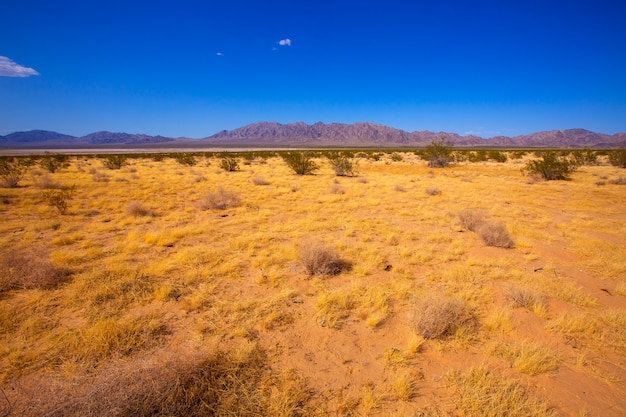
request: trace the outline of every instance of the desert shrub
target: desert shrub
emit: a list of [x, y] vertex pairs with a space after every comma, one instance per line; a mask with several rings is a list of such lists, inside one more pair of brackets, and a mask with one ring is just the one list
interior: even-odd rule
[[523, 171], [527, 172], [531, 175], [539, 175], [546, 180], [564, 180], [569, 179], [570, 174], [576, 170], [576, 164], [573, 162], [562, 156], [558, 156], [556, 152], [552, 151], [543, 152], [541, 159], [530, 160], [524, 167]]
[[[238, 347], [228, 350], [219, 350], [207, 355], [173, 354], [165, 358], [144, 356], [136, 360], [112, 362], [106, 369], [92, 376], [84, 376], [82, 383], [69, 386], [60, 386], [53, 383], [44, 383], [37, 392], [23, 392], [27, 399], [17, 404], [11, 415], [57, 417], [160, 417], [173, 416], [196, 417], [223, 417], [227, 416], [256, 417], [260, 416], [299, 417], [315, 415], [312, 395], [303, 376], [292, 370], [280, 372], [271, 369], [268, 355], [255, 345], [249, 348]], [[22, 391], [21, 387], [16, 387], [16, 391]]]
[[483, 162], [488, 160], [487, 151], [482, 149], [479, 150], [471, 152], [468, 153], [467, 158], [470, 162]]
[[617, 167], [626, 168], [626, 148], [621, 148], [623, 149], [618, 149], [610, 151], [608, 155], [608, 159], [610, 164]]
[[152, 211], [146, 208], [141, 202], [137, 201], [130, 201], [125, 207], [125, 214], [137, 217], [145, 216], [149, 216], [153, 215]]
[[404, 159], [402, 155], [403, 154], [401, 154], [397, 152], [394, 152], [390, 155], [390, 159], [395, 162], [399, 162], [403, 160]]
[[208, 193], [205, 197], [198, 201], [197, 205], [200, 209], [204, 210], [209, 209], [224, 210], [230, 208], [237, 207], [241, 205], [241, 199], [236, 193], [226, 190], [221, 187], [219, 187], [216, 191]]
[[503, 248], [513, 248], [514, 244], [507, 231], [505, 225], [501, 222], [484, 222], [477, 228], [476, 232], [481, 238], [486, 245]]
[[341, 195], [345, 194], [346, 190], [345, 189], [341, 184], [337, 183], [332, 183], [330, 187], [330, 192], [333, 194], [337, 194]]
[[463, 209], [458, 212], [458, 217], [461, 223], [467, 230], [472, 231], [476, 231], [479, 226], [483, 224], [487, 214], [484, 210], [472, 209]]
[[350, 270], [351, 264], [340, 257], [335, 248], [323, 244], [319, 242], [303, 242], [299, 251], [300, 260], [310, 275], [336, 275], [345, 270]]
[[598, 161], [598, 156], [596, 152], [587, 148], [579, 150], [572, 150], [571, 154], [574, 161], [578, 166], [589, 165], [597, 165]]
[[268, 181], [263, 177], [259, 176], [254, 176], [251, 181], [255, 185], [263, 186], [268, 185], [270, 185], [270, 182]]
[[314, 173], [315, 171], [319, 169], [318, 165], [314, 162], [310, 153], [300, 152], [288, 152], [281, 155], [283, 159], [289, 167], [293, 170], [295, 174], [300, 175], [305, 175]]
[[424, 157], [428, 162], [428, 167], [445, 167], [449, 165], [452, 161], [452, 143], [448, 141], [442, 137], [439, 141], [433, 140], [424, 150]]
[[513, 287], [508, 290], [506, 294], [507, 298], [514, 307], [520, 307], [532, 310], [537, 307], [545, 308], [545, 299], [534, 291], [530, 289], [526, 288]]
[[42, 175], [37, 176], [33, 175], [32, 180], [36, 188], [41, 189], [58, 189], [63, 188], [62, 184], [58, 181], [51, 178], [46, 172]]
[[115, 155], [107, 155], [103, 157], [102, 158], [103, 165], [107, 168], [112, 170], [119, 169], [126, 164], [127, 157], [124, 155], [117, 155], [113, 154]]
[[62, 189], [54, 190], [45, 190], [42, 194], [43, 199], [49, 206], [54, 207], [58, 210], [60, 214], [66, 214], [70, 202], [74, 196], [75, 186], [73, 185]]
[[441, 190], [439, 188], [435, 187], [430, 187], [425, 189], [425, 193], [428, 195], [433, 196], [441, 194]]
[[233, 157], [226, 157], [222, 159], [220, 163], [220, 167], [224, 170], [228, 172], [234, 172], [240, 169], [239, 168], [239, 167], [237, 159]]
[[456, 331], [462, 327], [470, 329], [474, 328], [476, 324], [476, 320], [470, 309], [460, 301], [455, 299], [449, 299], [436, 296], [423, 299], [417, 306], [413, 322], [414, 329], [418, 334], [427, 339], [441, 339], [453, 335]]
[[110, 180], [110, 176], [104, 173], [103, 173], [96, 171], [95, 171], [92, 176], [92, 180], [95, 182], [109, 182]]
[[44, 169], [52, 173], [56, 172], [58, 169], [66, 165], [69, 158], [67, 155], [59, 154], [53, 154], [47, 153], [39, 159], [39, 166]]
[[488, 159], [492, 160], [496, 162], [503, 163], [507, 161], [508, 157], [506, 153], [504, 152], [499, 151], [495, 150], [489, 150], [487, 154]]
[[195, 157], [191, 154], [187, 153], [178, 153], [174, 155], [174, 159], [180, 164], [183, 165], [192, 166], [196, 165], [197, 162]]
[[626, 185], [626, 177], [619, 176], [618, 178], [609, 180], [608, 182], [611, 184], [616, 185]]
[[27, 173], [28, 169], [31, 164], [29, 159], [25, 158], [0, 157], [0, 182], [4, 187], [11, 188], [15, 188]]
[[401, 192], [406, 192], [407, 190], [405, 186], [401, 184], [397, 184], [392, 188], [396, 191]]
[[14, 289], [52, 289], [65, 282], [69, 277], [69, 270], [54, 266], [50, 263], [48, 253], [43, 249], [21, 249], [13, 248], [3, 251], [0, 260], [0, 293], [6, 291]]
[[327, 156], [331, 166], [337, 176], [347, 176], [351, 177], [356, 175], [357, 163], [352, 161], [348, 156], [342, 155], [338, 153], [329, 153]]

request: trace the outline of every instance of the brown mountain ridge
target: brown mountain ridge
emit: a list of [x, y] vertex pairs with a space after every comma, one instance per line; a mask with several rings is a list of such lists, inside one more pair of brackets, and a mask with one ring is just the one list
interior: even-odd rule
[[423, 131], [408, 132], [379, 124], [366, 123], [343, 124], [318, 122], [310, 125], [302, 122], [283, 124], [275, 122], [261, 122], [244, 126], [230, 131], [225, 130], [203, 139], [175, 138], [140, 134], [117, 133], [102, 131], [79, 137], [72, 136], [50, 131], [36, 130], [25, 132], [17, 132], [4, 136], [0, 136], [0, 148], [56, 148], [69, 147], [94, 148], [111, 146], [156, 147], [214, 146], [247, 147], [253, 146], [268, 147], [422, 147], [442, 137], [459, 147], [583, 148], [617, 148], [626, 147], [626, 133], [617, 133], [613, 135], [592, 132], [584, 129], [553, 130], [511, 137], [499, 136], [487, 139], [471, 135], [463, 136], [455, 133]]

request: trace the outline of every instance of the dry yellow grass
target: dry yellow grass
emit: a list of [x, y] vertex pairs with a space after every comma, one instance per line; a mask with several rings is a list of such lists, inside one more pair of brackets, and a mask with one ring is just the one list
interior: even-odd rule
[[[550, 407], [522, 385], [548, 389], [540, 374], [549, 373], [552, 387], [565, 390], [571, 377], [602, 397], [581, 405], [575, 393], [549, 399], [558, 414], [573, 415], [571, 410], [588, 410], [591, 415], [602, 414], [612, 402], [608, 416], [624, 414], [626, 390], [618, 382], [626, 379], [625, 365], [614, 356], [626, 354], [624, 249], [626, 195], [620, 185], [595, 186], [598, 176], [617, 177], [620, 171], [606, 165], [587, 167], [567, 181], [528, 183], [519, 170], [523, 162], [464, 164], [433, 170], [411, 152], [402, 152], [399, 158], [360, 159], [358, 176], [339, 179], [325, 158], [315, 158], [321, 169], [311, 176], [295, 176], [279, 156], [241, 158], [240, 171], [226, 172], [219, 168], [221, 157], [198, 156], [194, 167], [183, 166], [174, 159], [130, 158], [121, 170], [108, 170], [95, 157], [77, 156], [56, 173], [27, 175], [19, 188], [0, 188], [0, 250], [3, 256], [0, 295], [0, 380], [7, 399], [0, 398], [0, 416], [13, 403], [28, 416], [58, 407], [69, 415], [101, 415], [124, 396], [119, 389], [99, 400], [96, 390], [122, 380], [129, 385], [128, 416], [139, 409], [135, 399], [182, 401], [163, 392], [190, 394], [188, 405], [209, 401], [199, 394], [201, 378], [230, 383], [222, 394], [213, 391], [211, 411], [244, 415], [358, 415], [474, 415], [504, 415], [550, 415]], [[488, 214], [488, 221], [505, 224], [515, 248], [490, 247], [460, 224], [458, 215], [469, 209]], [[430, 300], [456, 300], [462, 308], [450, 315], [461, 320], [419, 336], [418, 303]], [[302, 262], [302, 244], [319, 241], [352, 266], [313, 276]], [[48, 205], [41, 192], [65, 183], [77, 185], [65, 215]], [[32, 387], [43, 381], [55, 381], [56, 392], [42, 390], [28, 398], [10, 387]], [[64, 274], [50, 285], [31, 284], [25, 271], [44, 271], [46, 279]], [[95, 390], [71, 388], [92, 381]], [[129, 382], [143, 370], [150, 371], [136, 383]], [[238, 408], [233, 398], [251, 400]], [[169, 413], [188, 414], [183, 407]], [[578, 361], [581, 345], [587, 354]], [[429, 196], [429, 188], [442, 191]]]

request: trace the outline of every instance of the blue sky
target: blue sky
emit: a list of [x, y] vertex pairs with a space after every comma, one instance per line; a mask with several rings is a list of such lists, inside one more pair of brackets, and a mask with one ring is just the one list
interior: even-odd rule
[[0, 134], [41, 128], [80, 136], [100, 130], [198, 138], [259, 121], [298, 122], [380, 123], [409, 131], [426, 130], [485, 136], [526, 134], [538, 131], [579, 127], [605, 133], [626, 132], [626, 1], [395, 1], [190, 1], [48, 1], [19, 0], [0, 3]]

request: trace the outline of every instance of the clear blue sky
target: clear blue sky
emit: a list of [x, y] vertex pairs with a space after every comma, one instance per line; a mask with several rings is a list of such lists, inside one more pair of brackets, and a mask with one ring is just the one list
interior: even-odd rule
[[511, 136], [538, 131], [579, 127], [605, 133], [626, 132], [626, 2], [617, 0], [571, 1], [354, 1], [190, 1], [13, 0], [0, 2], [0, 134], [41, 128], [80, 136], [100, 130], [198, 138], [259, 121], [296, 122], [375, 122], [406, 130], [445, 131], [489, 137], [501, 134]]

